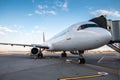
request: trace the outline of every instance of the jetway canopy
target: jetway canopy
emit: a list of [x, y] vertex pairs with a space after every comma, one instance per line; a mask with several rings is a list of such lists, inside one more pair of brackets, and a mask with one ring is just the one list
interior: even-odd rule
[[94, 18], [90, 20], [88, 20], [96, 23], [99, 25], [99, 26], [104, 28], [107, 29], [107, 19], [102, 15], [99, 17]]

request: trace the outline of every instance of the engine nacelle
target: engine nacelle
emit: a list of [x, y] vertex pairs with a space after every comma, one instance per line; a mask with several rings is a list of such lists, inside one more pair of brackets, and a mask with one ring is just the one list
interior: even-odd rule
[[31, 54], [35, 55], [40, 53], [40, 49], [36, 47], [33, 47], [31, 50]]

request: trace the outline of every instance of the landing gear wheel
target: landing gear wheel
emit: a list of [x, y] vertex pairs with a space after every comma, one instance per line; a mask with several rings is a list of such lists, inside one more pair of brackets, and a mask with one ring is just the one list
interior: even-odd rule
[[86, 62], [84, 58], [79, 58], [78, 61], [79, 64], [85, 64], [85, 62]]
[[39, 57], [37, 58], [43, 58], [43, 54], [41, 53], [40, 52], [37, 56]]
[[61, 55], [62, 59], [63, 57], [67, 57], [67, 54], [66, 53], [62, 53]]
[[64, 52], [61, 54], [62, 59], [64, 57], [67, 57], [66, 51], [62, 51]]

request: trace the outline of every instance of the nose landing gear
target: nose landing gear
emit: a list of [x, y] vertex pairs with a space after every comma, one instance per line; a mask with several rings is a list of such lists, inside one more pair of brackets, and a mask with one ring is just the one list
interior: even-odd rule
[[85, 59], [82, 54], [85, 52], [83, 51], [77, 51], [79, 52], [78, 56], [79, 54], [78, 63], [81, 64], [85, 64], [86, 60], [85, 62]]
[[78, 63], [81, 64], [85, 64], [86, 61], [85, 60], [83, 56], [81, 55], [83, 54], [79, 54]]
[[67, 55], [66, 51], [63, 51], [63, 53], [61, 55], [62, 58], [67, 57]]

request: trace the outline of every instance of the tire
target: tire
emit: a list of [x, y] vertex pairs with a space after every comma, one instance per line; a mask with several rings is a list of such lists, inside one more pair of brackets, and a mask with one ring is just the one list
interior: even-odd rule
[[85, 62], [86, 62], [84, 58], [79, 58], [78, 61], [79, 64], [85, 64]]
[[67, 57], [67, 54], [66, 53], [62, 53], [61, 56], [62, 57]]
[[43, 54], [41, 53], [39, 53], [38, 56], [38, 58], [43, 58]]

